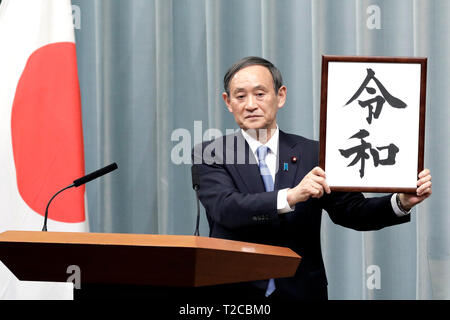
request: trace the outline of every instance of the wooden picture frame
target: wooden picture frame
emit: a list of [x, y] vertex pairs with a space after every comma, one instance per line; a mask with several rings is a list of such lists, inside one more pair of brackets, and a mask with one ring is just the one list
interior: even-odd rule
[[425, 103], [426, 95], [427, 58], [413, 57], [331, 56], [323, 54], [322, 62], [319, 166], [325, 170], [327, 181], [332, 191], [354, 191], [387, 193], [396, 192], [415, 193], [418, 174], [424, 167]]

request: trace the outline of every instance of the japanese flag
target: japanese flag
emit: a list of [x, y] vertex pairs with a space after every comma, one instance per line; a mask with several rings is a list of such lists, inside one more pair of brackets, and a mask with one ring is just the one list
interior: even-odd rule
[[[0, 232], [8, 230], [41, 230], [46, 206], [52, 195], [78, 178], [84, 175], [84, 158], [80, 95], [77, 71], [72, 9], [70, 0], [3, 0], [0, 6], [0, 197]], [[84, 186], [76, 188], [72, 188], [60, 194], [51, 204], [49, 210], [48, 231], [88, 231]], [[50, 283], [20, 281], [0, 262], [0, 299], [73, 299], [73, 283], [54, 284]]]

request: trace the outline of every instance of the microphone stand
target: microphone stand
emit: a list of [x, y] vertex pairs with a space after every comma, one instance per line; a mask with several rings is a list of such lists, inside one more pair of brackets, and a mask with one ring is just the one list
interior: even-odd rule
[[63, 191], [72, 187], [78, 187], [88, 182], [98, 178], [118, 168], [117, 163], [113, 163], [105, 167], [95, 171], [87, 175], [76, 180], [70, 185], [64, 188], [59, 191], [54, 195], [53, 196], [48, 203], [46, 208], [44, 220], [44, 224], [42, 230], [43, 231], [47, 231], [47, 230], [48, 209], [51, 202], [57, 195]]
[[75, 184], [72, 184], [60, 190], [54, 195], [52, 197], [49, 201], [46, 208], [45, 212], [44, 223], [42, 230], [43, 231], [47, 231], [47, 223], [48, 213], [48, 209], [50, 205], [50, 204], [55, 197], [60, 193], [65, 190], [75, 186]]
[[195, 236], [199, 236], [199, 229], [200, 211], [200, 205], [198, 193], [199, 186], [197, 184], [193, 186], [196, 194], [197, 204], [197, 213], [196, 226], [194, 234]]

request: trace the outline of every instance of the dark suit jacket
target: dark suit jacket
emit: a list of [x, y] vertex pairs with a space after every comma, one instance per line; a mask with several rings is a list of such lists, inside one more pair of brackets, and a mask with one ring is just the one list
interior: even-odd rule
[[[240, 131], [240, 132], [195, 146], [193, 154], [194, 166], [199, 175], [199, 197], [205, 209], [210, 229], [210, 237], [288, 247], [300, 255], [302, 260], [294, 277], [276, 279], [276, 293], [290, 299], [327, 299], [327, 281], [321, 252], [320, 233], [322, 208], [326, 210], [334, 223], [357, 230], [374, 230], [409, 221], [409, 216], [397, 217], [392, 208], [390, 201], [391, 195], [367, 199], [360, 193], [351, 193], [333, 192], [318, 199], [312, 198], [305, 202], [297, 203], [293, 212], [282, 214], [277, 214], [277, 190], [296, 186], [308, 172], [318, 165], [319, 146], [317, 141], [310, 140], [300, 136], [279, 132], [279, 169], [276, 174], [274, 192], [266, 192], [256, 160]], [[241, 153], [236, 152], [237, 146], [244, 146], [245, 156]], [[283, 163], [288, 163], [288, 171], [283, 171]], [[292, 155], [298, 158], [296, 164], [291, 161]]]

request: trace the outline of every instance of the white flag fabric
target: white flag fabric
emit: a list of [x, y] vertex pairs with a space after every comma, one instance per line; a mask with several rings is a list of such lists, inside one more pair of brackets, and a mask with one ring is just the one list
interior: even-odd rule
[[[81, 104], [77, 70], [72, 8], [70, 0], [3, 0], [0, 6], [0, 198], [0, 233], [9, 230], [26, 230], [41, 231], [45, 208], [52, 195], [85, 174], [81, 112]], [[49, 208], [48, 231], [57, 231], [88, 232], [88, 227], [85, 198], [85, 187], [72, 188], [58, 195]], [[56, 283], [20, 281], [0, 262], [0, 299], [73, 299], [73, 283]]]

